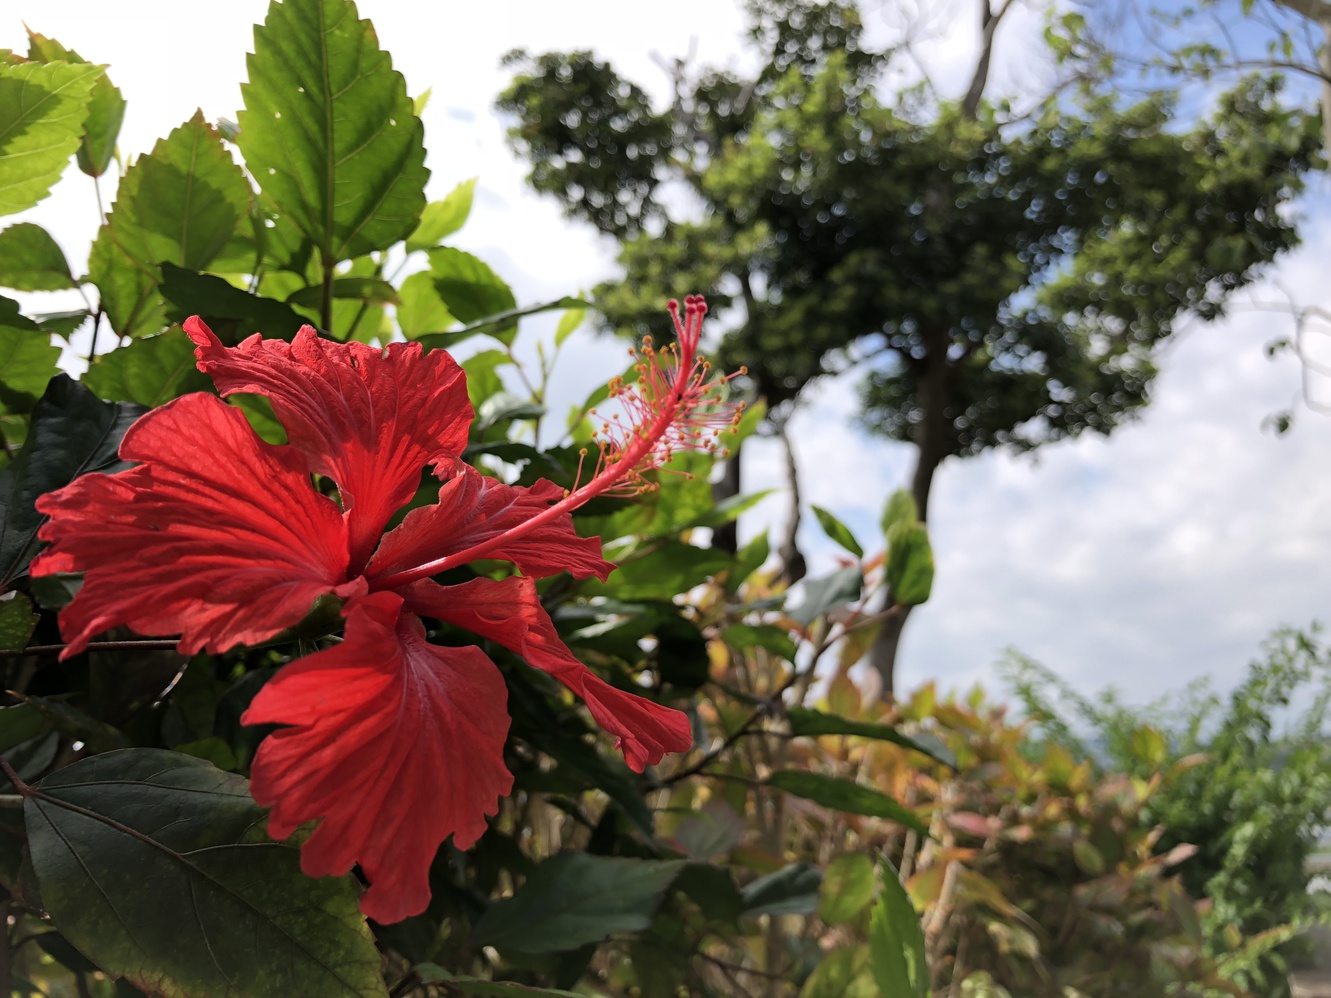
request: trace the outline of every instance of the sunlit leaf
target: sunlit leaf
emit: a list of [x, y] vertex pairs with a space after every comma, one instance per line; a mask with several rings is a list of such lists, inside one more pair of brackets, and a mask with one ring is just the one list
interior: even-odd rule
[[64, 254], [57, 243], [45, 229], [33, 223], [18, 223], [0, 231], [0, 286], [22, 291], [36, 291], [70, 289], [77, 287]]
[[[94, 177], [102, 176], [113, 157], [125, 110], [126, 103], [120, 92], [111, 82], [106, 73], [102, 71], [93, 83], [81, 140], [77, 153], [78, 165], [84, 173]], [[81, 64], [87, 62], [78, 53], [62, 45], [57, 41], [29, 30], [29, 58], [41, 62], [61, 62]]]
[[441, 201], [431, 202], [425, 206], [416, 229], [406, 240], [407, 251], [425, 250], [435, 247], [446, 237], [461, 229], [470, 214], [477, 178], [472, 178], [461, 183]]
[[0, 216], [26, 210], [45, 198], [79, 147], [93, 83], [102, 75], [105, 67], [85, 64], [31, 62], [17, 65], [0, 63]]
[[834, 810], [892, 820], [925, 836], [929, 835], [927, 827], [914, 812], [877, 790], [848, 779], [800, 770], [782, 770], [771, 775], [767, 781], [769, 785]]
[[401, 74], [393, 69], [389, 54], [381, 49], [370, 21], [358, 19], [356, 5], [348, 0], [292, 0], [271, 4], [263, 24], [254, 29], [254, 52], [247, 57], [249, 79], [241, 88], [246, 110], [240, 111], [238, 143], [250, 172], [281, 215], [287, 216], [318, 250], [326, 267], [391, 246], [413, 233], [425, 204], [424, 188], [429, 172], [424, 165], [423, 129]]

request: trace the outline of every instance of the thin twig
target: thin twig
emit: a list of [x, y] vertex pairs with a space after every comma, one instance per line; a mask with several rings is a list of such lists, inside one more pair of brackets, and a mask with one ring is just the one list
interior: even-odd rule
[[[144, 639], [93, 641], [86, 644], [86, 650], [153, 650], [174, 649], [178, 644], [178, 639]], [[32, 655], [59, 653], [69, 646], [64, 643], [57, 644], [35, 645], [16, 650], [0, 650], [0, 658], [26, 657]]]

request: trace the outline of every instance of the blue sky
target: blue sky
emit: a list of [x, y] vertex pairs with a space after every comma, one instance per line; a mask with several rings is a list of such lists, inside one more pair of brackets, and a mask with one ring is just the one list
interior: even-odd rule
[[[996, 454], [943, 464], [930, 511], [939, 571], [933, 600], [911, 619], [899, 669], [905, 688], [933, 678], [946, 687], [998, 682], [995, 664], [1009, 645], [1043, 661], [1086, 692], [1112, 683], [1140, 702], [1207, 674], [1224, 687], [1236, 680], [1270, 628], [1327, 617], [1331, 542], [1331, 420], [1304, 410], [1293, 433], [1279, 439], [1261, 427], [1266, 416], [1293, 403], [1300, 371], [1289, 355], [1268, 361], [1263, 345], [1293, 331], [1289, 319], [1258, 306], [1290, 297], [1304, 305], [1328, 300], [1331, 229], [1327, 182], [1319, 177], [1303, 207], [1306, 240], [1228, 321], [1189, 329], [1165, 355], [1153, 403], [1142, 419], [1107, 439], [1089, 437], [1048, 447], [1033, 458]], [[433, 198], [470, 176], [480, 177], [472, 220], [457, 242], [491, 262], [526, 303], [574, 292], [615, 274], [614, 248], [524, 188], [523, 167], [508, 150], [491, 103], [507, 79], [498, 61], [508, 49], [592, 48], [664, 101], [667, 82], [651, 53], [672, 57], [694, 50], [700, 62], [744, 65], [739, 7], [716, 0], [678, 0], [670, 5], [506, 0], [477, 13], [474, 5], [361, 0], [361, 15], [370, 17], [413, 93], [434, 91], [424, 116]], [[21, 21], [102, 62], [130, 101], [120, 145], [127, 154], [141, 153], [201, 106], [208, 117], [235, 117], [252, 23], [263, 18], [267, 0], [235, 0], [223, 6], [147, 0], [115, 5], [85, 0], [6, 0], [0, 7], [0, 47], [26, 48]], [[881, 500], [908, 478], [911, 449], [868, 437], [853, 427], [853, 381], [821, 384], [793, 422], [806, 501], [829, 507], [872, 547]], [[940, 91], [964, 89], [976, 31], [969, 2], [935, 4], [916, 46]], [[73, 172], [48, 201], [14, 219], [46, 224], [79, 267], [98, 225], [90, 181]], [[557, 371], [557, 399], [577, 400], [622, 366], [622, 343], [586, 338], [571, 341]], [[995, 82], [1010, 91], [1038, 85], [1045, 72], [1035, 53], [1040, 19], [1022, 8], [1004, 26]], [[747, 461], [747, 489], [782, 485], [778, 446], [759, 440]], [[837, 555], [807, 516], [801, 535], [816, 572], [834, 568]], [[788, 500], [776, 495], [743, 522], [746, 534], [780, 523]], [[898, 28], [875, 6], [874, 31], [887, 35]], [[549, 324], [535, 321], [523, 336], [549, 335]]]

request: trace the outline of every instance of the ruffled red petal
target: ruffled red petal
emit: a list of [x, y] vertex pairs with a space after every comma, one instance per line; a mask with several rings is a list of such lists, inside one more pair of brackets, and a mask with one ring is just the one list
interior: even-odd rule
[[464, 373], [444, 350], [425, 353], [419, 343], [391, 344], [385, 350], [360, 343], [341, 344], [320, 338], [311, 326], [302, 327], [292, 342], [252, 336], [235, 348], [226, 348], [198, 317], [191, 317], [183, 326], [197, 346], [198, 368], [211, 376], [223, 396], [238, 392], [267, 395], [287, 432], [290, 443], [306, 456], [311, 470], [335, 480], [341, 492], [348, 522], [352, 574], [358, 574], [370, 557], [389, 518], [415, 495], [424, 466], [433, 465], [437, 473], [450, 474], [467, 441], [473, 411], [467, 395]]
[[585, 701], [594, 719], [605, 730], [617, 736], [616, 747], [621, 748], [630, 767], [640, 773], [646, 765], [658, 763], [667, 752], [685, 752], [692, 744], [691, 726], [686, 715], [607, 684], [576, 659], [560, 639], [529, 578], [513, 577], [504, 580], [476, 579], [460, 585], [445, 587], [426, 579], [400, 589], [409, 611], [451, 623], [490, 639], [523, 656], [529, 664], [552, 675]]
[[346, 637], [341, 643], [290, 664], [263, 688], [241, 719], [245, 724], [286, 723], [261, 743], [252, 768], [251, 791], [258, 804], [272, 807], [268, 832], [276, 839], [286, 838], [304, 821], [323, 819], [302, 848], [302, 869], [310, 876], [345, 874], [358, 862], [371, 885], [361, 900], [361, 911], [380, 922], [393, 922], [424, 911], [430, 897], [428, 872], [439, 845], [451, 834], [459, 849], [469, 848], [486, 829], [486, 815], [496, 813], [499, 799], [510, 791], [513, 780], [502, 759], [508, 723], [505, 684], [498, 670], [477, 647], [447, 648], [429, 645], [419, 617], [401, 612], [402, 598], [384, 591], [353, 600], [345, 607]]
[[[441, 487], [437, 504], [412, 510], [398, 527], [385, 536], [366, 569], [368, 579], [383, 578], [450, 555], [460, 553], [523, 524], [564, 497], [564, 489], [543, 478], [530, 487], [512, 487], [463, 464], [456, 477]], [[516, 538], [499, 543], [477, 556], [513, 561], [525, 575], [540, 578], [568, 571], [580, 578], [595, 576], [604, 581], [615, 566], [603, 558], [600, 538], [578, 536], [570, 514], [564, 514]]]
[[115, 475], [88, 474], [37, 500], [37, 510], [51, 517], [38, 534], [51, 545], [32, 563], [32, 573], [85, 572], [83, 587], [59, 618], [67, 656], [81, 651], [93, 635], [123, 624], [148, 635], [182, 634], [179, 647], [185, 655], [260, 642], [300, 621], [323, 592], [347, 596], [367, 590], [363, 578], [346, 585], [347, 531], [335, 504], [313, 490], [302, 456], [291, 448], [268, 445], [253, 432], [242, 413], [210, 395], [187, 395], [143, 416], [126, 432], [120, 447], [121, 458], [144, 463]]

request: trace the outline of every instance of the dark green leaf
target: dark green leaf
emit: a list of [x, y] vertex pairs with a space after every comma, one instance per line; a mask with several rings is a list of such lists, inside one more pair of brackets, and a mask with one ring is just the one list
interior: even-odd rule
[[159, 332], [166, 323], [158, 287], [163, 277], [157, 265], [166, 263], [196, 271], [205, 269], [227, 246], [242, 223], [248, 226], [252, 192], [242, 172], [232, 159], [216, 130], [197, 114], [157, 143], [149, 155], [139, 157], [120, 180], [116, 201], [90, 252], [88, 277], [97, 287], [112, 329], [120, 335], [139, 336]]
[[764, 531], [746, 544], [737, 555], [734, 567], [731, 571], [727, 586], [728, 592], [735, 593], [744, 581], [765, 563], [770, 554], [770, 544], [767, 533]]
[[130, 743], [123, 732], [58, 699], [11, 693], [43, 716], [55, 730], [68, 737], [69, 741], [83, 741], [91, 752], [103, 752], [127, 747]]
[[300, 871], [297, 847], [270, 841], [263, 832], [264, 811], [252, 802], [246, 781], [189, 756], [153, 749], [134, 749], [91, 757], [46, 777], [24, 804], [32, 858], [45, 904], [57, 929], [104, 970], [157, 994], [281, 996], [385, 996], [378, 954], [357, 905], [356, 893], [348, 877], [307, 878]]
[[29, 413], [56, 372], [60, 349], [50, 343], [50, 334], [19, 312], [17, 303], [0, 295], [0, 412]]
[[424, 189], [429, 172], [424, 165], [423, 129], [400, 73], [394, 70], [369, 21], [358, 19], [356, 6], [348, 0], [291, 0], [270, 5], [264, 24], [254, 29], [254, 52], [247, 57], [249, 81], [241, 86], [245, 109], [240, 112], [238, 142], [248, 168], [279, 213], [289, 218], [319, 251], [325, 267], [394, 245], [413, 233], [425, 204]]
[[830, 925], [846, 922], [854, 918], [872, 902], [876, 886], [875, 866], [873, 860], [865, 853], [845, 853], [837, 857], [829, 864], [820, 889], [819, 917]]
[[919, 523], [912, 524], [903, 522], [894, 526], [888, 534], [889, 547], [886, 570], [886, 576], [891, 594], [896, 603], [903, 605], [916, 605], [926, 602], [930, 594], [934, 572], [933, 557], [926, 527]]
[[907, 998], [894, 992], [879, 991], [871, 973], [869, 947], [864, 944], [839, 948], [826, 954], [814, 969], [800, 990], [799, 998]]
[[744, 898], [737, 887], [729, 870], [719, 866], [701, 863], [694, 863], [687, 866], [676, 879], [674, 886], [694, 902], [709, 920], [730, 924], [734, 924], [746, 908]]
[[[397, 290], [389, 283], [381, 278], [363, 276], [337, 277], [332, 283], [333, 299], [396, 304], [400, 302]], [[287, 304], [300, 307], [315, 308], [322, 302], [323, 287], [317, 285], [301, 289], [286, 298]]]
[[36, 313], [31, 317], [45, 331], [57, 334], [67, 339], [92, 314], [86, 309], [69, 310], [45, 313]]
[[493, 904], [475, 926], [470, 940], [475, 945], [490, 945], [520, 953], [543, 953], [570, 950], [605, 939], [610, 933], [646, 930], [665, 891], [684, 864], [680, 861], [654, 861], [592, 855], [580, 852], [563, 852], [538, 864], [520, 890], [513, 897]]
[[927, 998], [930, 992], [923, 934], [916, 911], [895, 870], [889, 862], [882, 860], [881, 865], [883, 889], [871, 917], [869, 936], [873, 974], [882, 994], [907, 998]]
[[830, 575], [804, 581], [804, 596], [800, 605], [787, 611], [791, 618], [806, 626], [833, 609], [860, 598], [863, 586], [863, 574], [859, 568], [853, 566], [841, 569]]
[[834, 810], [892, 820], [924, 836], [928, 836], [928, 829], [915, 813], [879, 791], [859, 784], [853, 780], [799, 770], [783, 770], [773, 774], [766, 780], [769, 785]]
[[488, 265], [473, 255], [451, 247], [441, 247], [429, 251], [430, 270], [436, 292], [451, 314], [464, 324], [476, 324], [477, 328], [460, 330], [455, 333], [473, 333], [482, 328], [501, 342], [510, 343], [517, 329], [516, 319], [519, 313], [512, 290]]
[[540, 405], [505, 392], [501, 392], [488, 396], [476, 410], [474, 426], [475, 431], [481, 432], [500, 423], [528, 419], [537, 419], [544, 415], [546, 409]]
[[39, 225], [24, 222], [9, 226], [0, 232], [0, 286], [26, 291], [73, 289], [77, 287], [63, 252], [50, 234]]
[[406, 242], [408, 252], [436, 247], [443, 239], [457, 231], [465, 224], [471, 209], [477, 177], [461, 183], [441, 201], [428, 203], [422, 212], [419, 224]]
[[23, 742], [30, 740], [50, 730], [51, 726], [47, 718], [31, 704], [21, 703], [13, 706], [0, 708], [0, 752], [6, 752]]
[[744, 887], [742, 892], [746, 914], [754, 916], [760, 915], [811, 914], [817, 910], [822, 874], [817, 867], [802, 862], [790, 865], [755, 880]]
[[722, 640], [741, 651], [746, 651], [756, 647], [760, 647], [787, 661], [793, 661], [796, 651], [795, 643], [786, 630], [772, 625], [758, 625], [737, 624], [727, 627], [721, 634]]
[[489, 981], [467, 976], [456, 976], [438, 965], [426, 963], [416, 965], [412, 970], [423, 983], [445, 982], [452, 993], [465, 995], [486, 996], [493, 998], [540, 998], [545, 995], [557, 998], [583, 998], [572, 992], [554, 989], [545, 989], [511, 982]]
[[188, 392], [210, 391], [212, 381], [197, 369], [193, 343], [183, 331], [177, 328], [161, 334], [140, 339], [99, 357], [83, 377], [82, 382], [103, 399], [135, 402], [152, 409]]
[[230, 284], [222, 278], [164, 264], [160, 268], [162, 279], [160, 292], [167, 301], [167, 319], [178, 323], [197, 313], [224, 342], [233, 345], [256, 332], [262, 332], [265, 336], [290, 340], [307, 321], [283, 302], [251, 294]]
[[16, 651], [26, 647], [39, 619], [28, 597], [22, 593], [11, 591], [0, 596], [0, 651]]
[[890, 725], [855, 721], [801, 706], [791, 706], [787, 711], [792, 735], [813, 737], [832, 735], [855, 736], [890, 742], [921, 753], [951, 768], [956, 768], [957, 762], [951, 751], [939, 739], [917, 739], [899, 732]]
[[[123, 119], [126, 103], [119, 91], [103, 71], [96, 79], [92, 88], [81, 141], [77, 151], [77, 159], [80, 169], [86, 174], [97, 178], [103, 174], [112, 159]], [[63, 62], [81, 64], [86, 62], [76, 51], [66, 48], [58, 42], [29, 30], [29, 58], [41, 62]]]
[[0, 471], [0, 591], [24, 573], [37, 548], [36, 533], [44, 519], [33, 507], [37, 497], [64, 485], [85, 472], [116, 470], [119, 466], [117, 451], [122, 435], [145, 410], [134, 404], [102, 402], [91, 391], [62, 373], [53, 378], [34, 411], [28, 438], [10, 466]]
[[79, 146], [88, 109], [90, 95], [96, 79], [102, 75], [105, 67], [82, 64], [30, 62], [16, 65], [0, 63], [0, 216], [26, 210], [45, 198]]
[[826, 535], [843, 548], [859, 558], [863, 557], [863, 549], [850, 530], [829, 511], [817, 505], [812, 505], [812, 509]]

